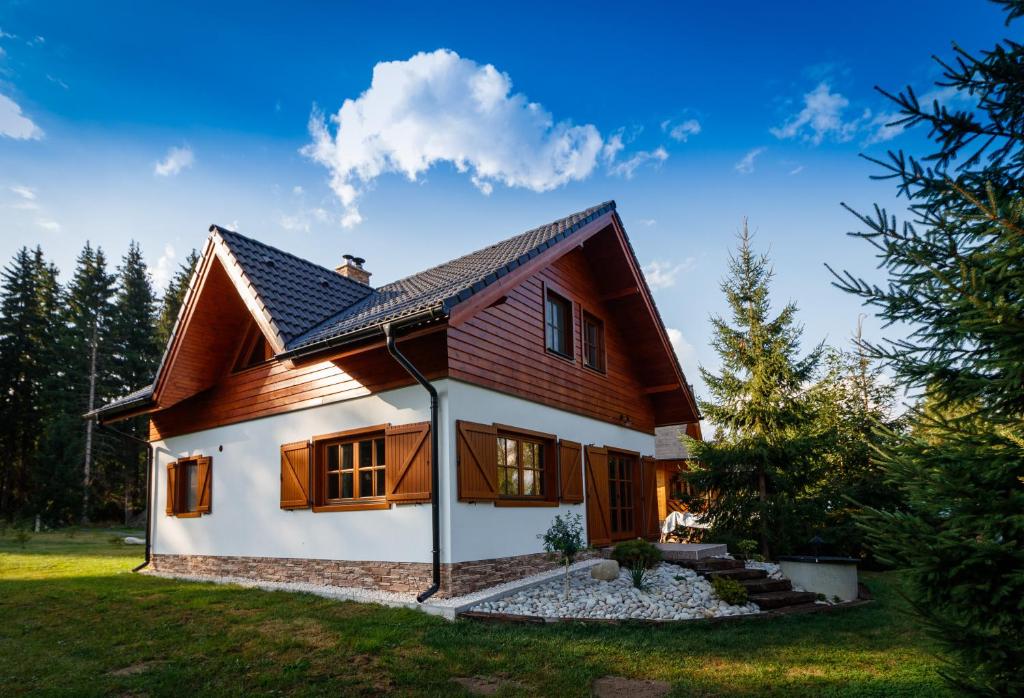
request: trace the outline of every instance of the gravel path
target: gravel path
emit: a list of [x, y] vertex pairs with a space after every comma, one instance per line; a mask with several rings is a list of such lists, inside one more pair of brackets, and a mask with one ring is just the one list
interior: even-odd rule
[[564, 598], [563, 578], [558, 578], [511, 594], [503, 598], [477, 604], [470, 609], [477, 612], [545, 617], [609, 619], [681, 620], [740, 615], [758, 613], [760, 609], [754, 603], [733, 607], [714, 596], [710, 583], [692, 571], [672, 564], [662, 563], [647, 574], [647, 588], [641, 591], [634, 588], [627, 571], [623, 569], [618, 580], [602, 581], [593, 579], [587, 569], [571, 573], [569, 599]]

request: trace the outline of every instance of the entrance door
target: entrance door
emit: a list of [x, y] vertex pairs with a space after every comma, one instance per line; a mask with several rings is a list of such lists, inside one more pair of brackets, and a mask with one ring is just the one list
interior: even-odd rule
[[608, 452], [610, 530], [612, 540], [622, 540], [636, 537], [637, 518], [635, 508], [635, 474], [637, 470], [637, 462], [635, 457], [613, 452]]

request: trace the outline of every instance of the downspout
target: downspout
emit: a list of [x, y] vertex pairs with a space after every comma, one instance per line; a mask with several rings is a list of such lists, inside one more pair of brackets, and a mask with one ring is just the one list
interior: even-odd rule
[[439, 469], [438, 461], [439, 455], [439, 435], [438, 395], [435, 388], [411, 362], [397, 349], [390, 322], [382, 325], [388, 352], [430, 395], [431, 451], [431, 510], [432, 534], [432, 585], [415, 597], [419, 603], [423, 603], [439, 590], [441, 581], [440, 544]]
[[137, 572], [150, 564], [151, 558], [151, 541], [153, 493], [153, 484], [155, 479], [152, 475], [154, 463], [154, 445], [149, 441], [113, 428], [96, 420], [97, 426], [119, 436], [145, 445], [147, 454], [146, 463], [146, 518], [145, 551], [144, 562], [133, 568], [131, 572]]

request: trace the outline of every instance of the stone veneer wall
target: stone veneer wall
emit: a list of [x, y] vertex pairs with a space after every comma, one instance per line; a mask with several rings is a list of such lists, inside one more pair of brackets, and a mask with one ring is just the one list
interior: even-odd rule
[[[201, 576], [246, 578], [263, 581], [305, 583], [331, 586], [373, 589], [397, 593], [419, 592], [431, 585], [431, 565], [427, 563], [382, 562], [286, 558], [153, 554], [150, 567], [154, 571]], [[546, 552], [519, 556], [446, 564], [441, 565], [442, 587], [439, 596], [459, 596], [558, 567], [558, 562]], [[577, 557], [581, 560], [601, 556], [600, 551], [585, 551]]]

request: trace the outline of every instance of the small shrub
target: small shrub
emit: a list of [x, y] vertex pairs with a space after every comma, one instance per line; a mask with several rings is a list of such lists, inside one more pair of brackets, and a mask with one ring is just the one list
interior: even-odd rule
[[31, 539], [31, 534], [26, 530], [22, 529], [18, 529], [15, 533], [14, 537], [15, 541], [21, 549], [25, 549], [27, 544]]
[[740, 556], [748, 560], [758, 549], [758, 542], [755, 540], [749, 539], [745, 539], [740, 541], [736, 544], [736, 548]]
[[621, 565], [631, 570], [637, 567], [646, 570], [654, 567], [661, 561], [662, 557], [661, 551], [653, 544], [643, 539], [634, 539], [617, 544], [611, 553], [611, 557]]
[[728, 604], [739, 606], [746, 604], [748, 601], [748, 593], [746, 588], [739, 581], [732, 579], [720, 577], [714, 577], [711, 582], [714, 592], [721, 600]]

